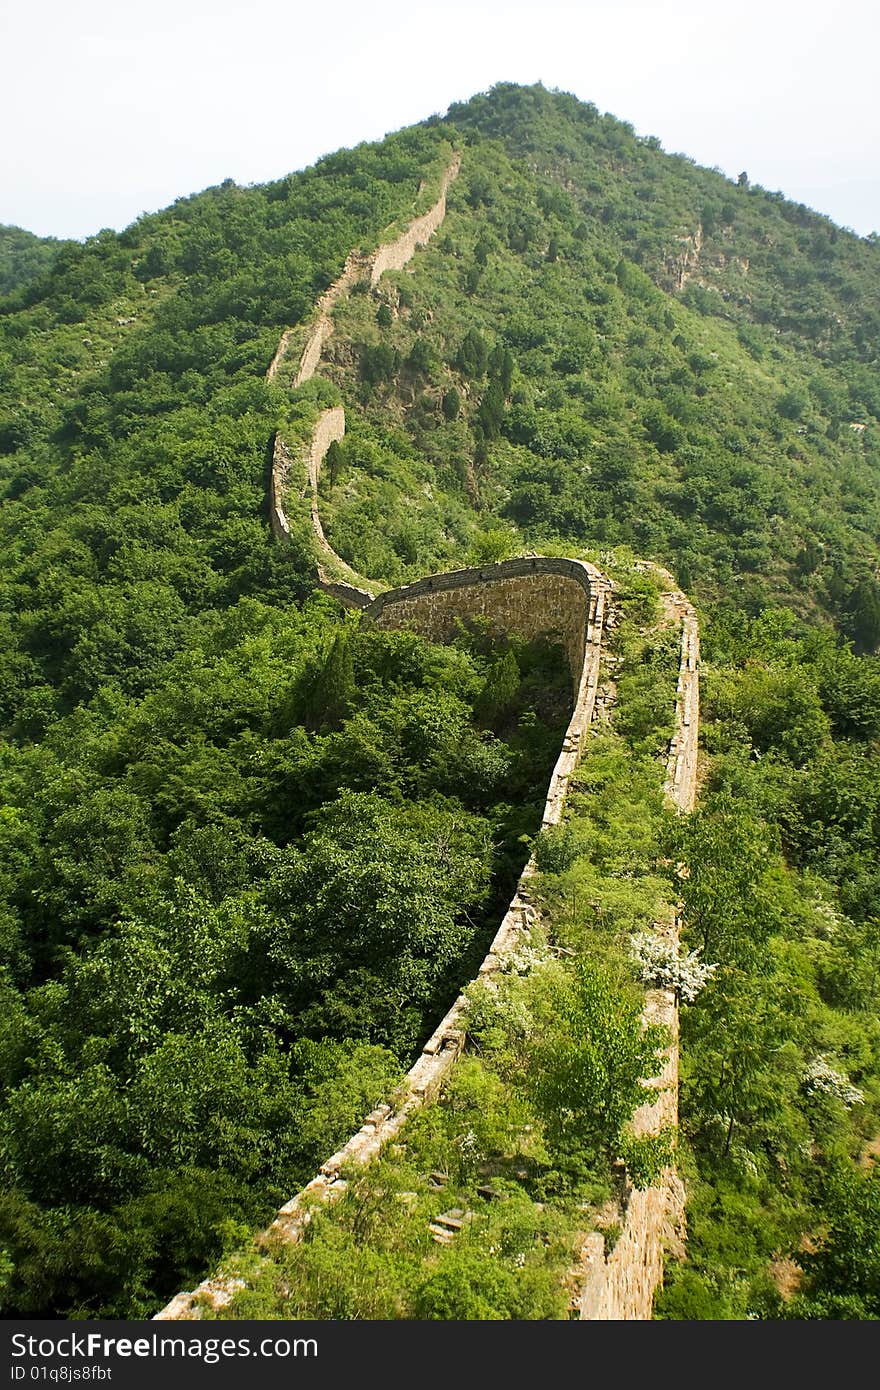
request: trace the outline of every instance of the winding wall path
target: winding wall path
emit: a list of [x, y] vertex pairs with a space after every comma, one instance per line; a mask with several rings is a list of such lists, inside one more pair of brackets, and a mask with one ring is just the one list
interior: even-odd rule
[[[676, 1172], [670, 1166], [654, 1188], [627, 1190], [621, 1233], [610, 1254], [605, 1253], [605, 1238], [599, 1233], [589, 1236], [582, 1252], [578, 1314], [582, 1320], [650, 1320], [655, 1293], [662, 1282], [665, 1250], [682, 1245], [684, 1234], [685, 1189]], [[680, 813], [692, 810], [696, 800], [699, 711], [699, 631], [696, 611], [667, 572], [651, 566], [669, 585], [662, 598], [668, 621], [679, 624], [681, 639], [674, 729], [667, 760], [665, 794]], [[655, 1135], [678, 1123], [679, 1022], [676, 995], [669, 989], [647, 990], [642, 1019], [668, 1028], [670, 1039], [659, 1075], [646, 1084], [657, 1096], [638, 1109], [633, 1118], [633, 1131], [640, 1136]], [[654, 923], [654, 930], [678, 946], [681, 918], [672, 907], [664, 920]]]
[[[442, 176], [439, 198], [426, 213], [412, 221], [399, 237], [388, 243], [381, 245], [368, 255], [355, 251], [350, 253], [341, 274], [317, 300], [315, 319], [302, 350], [298, 366], [291, 378], [291, 385], [298, 386], [316, 374], [324, 344], [333, 332], [331, 313], [337, 302], [359, 281], [368, 280], [371, 287], [375, 286], [384, 271], [404, 268], [419, 246], [426, 245], [445, 218], [447, 189], [459, 173], [461, 158], [457, 152]], [[285, 363], [294, 329], [289, 327], [282, 335], [277, 350], [267, 371], [267, 380], [274, 380]]]
[[[547, 791], [541, 828], [558, 825], [595, 707], [605, 618], [611, 585], [596, 567], [578, 559], [535, 556], [434, 575], [377, 596], [333, 551], [323, 532], [318, 505], [318, 473], [330, 444], [345, 434], [344, 410], [337, 406], [319, 415], [304, 460], [295, 460], [279, 434], [274, 441], [270, 496], [271, 527], [279, 541], [291, 535], [283, 499], [295, 467], [306, 478], [316, 548], [318, 585], [384, 628], [410, 627], [435, 640], [449, 639], [461, 619], [481, 617], [502, 632], [556, 638], [565, 650], [574, 688], [574, 708]], [[607, 1258], [602, 1235], [588, 1237], [580, 1272], [579, 1317], [590, 1320], [650, 1318], [653, 1295], [662, 1278], [664, 1248], [683, 1220], [683, 1187], [671, 1168], [655, 1188], [629, 1192], [619, 1239]], [[357, 1132], [280, 1211], [256, 1240], [258, 1246], [300, 1241], [315, 1205], [336, 1202], [348, 1186], [341, 1173], [345, 1165], [367, 1163], [399, 1132], [409, 1114], [435, 1096], [464, 1045], [464, 994], [460, 994], [425, 1044], [393, 1100], [376, 1108]], [[670, 580], [664, 599], [668, 618], [681, 623], [681, 654], [674, 733], [667, 764], [666, 793], [679, 810], [691, 810], [695, 798], [698, 718], [698, 631], [695, 610]], [[341, 276], [319, 301], [317, 319], [303, 350], [293, 385], [313, 376], [332, 325], [329, 314], [337, 299], [368, 273], [373, 286], [386, 269], [400, 268], [433, 233], [445, 216], [447, 188], [461, 166], [458, 154], [444, 175], [440, 197], [426, 215], [415, 220], [399, 239], [369, 256], [351, 255]], [[671, 1039], [660, 1075], [644, 1084], [657, 1095], [635, 1114], [636, 1132], [650, 1135], [677, 1121], [678, 1021], [676, 998], [670, 991], [648, 990], [643, 1018], [668, 1026]], [[503, 967], [504, 958], [525, 943], [538, 916], [529, 885], [537, 870], [533, 856], [524, 868], [512, 900], [477, 974], [485, 979]], [[234, 1277], [220, 1275], [178, 1295], [155, 1316], [159, 1320], [198, 1319], [203, 1307], [225, 1307], [244, 1284]], [[285, 360], [292, 330], [285, 331], [267, 374], [274, 379]], [[656, 928], [678, 941], [678, 918], [672, 913]]]

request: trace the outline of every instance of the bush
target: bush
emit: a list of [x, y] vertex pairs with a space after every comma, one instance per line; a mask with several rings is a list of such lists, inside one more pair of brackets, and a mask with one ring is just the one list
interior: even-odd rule
[[533, 850], [536, 866], [541, 873], [561, 874], [567, 871], [574, 863], [580, 851], [578, 837], [570, 824], [561, 824], [542, 829], [535, 841]]

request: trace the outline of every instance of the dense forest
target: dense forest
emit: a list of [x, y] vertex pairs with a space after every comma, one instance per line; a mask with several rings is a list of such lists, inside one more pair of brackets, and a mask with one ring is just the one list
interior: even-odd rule
[[54, 238], [40, 238], [19, 227], [0, 224], [0, 295], [6, 295], [46, 275], [59, 250], [73, 243], [61, 241]]
[[[388, 584], [525, 550], [600, 556], [645, 627], [652, 601], [633, 579], [633, 553], [667, 564], [700, 606], [704, 631], [705, 764], [699, 812], [681, 824], [660, 806], [658, 761], [672, 700], [664, 654], [624, 627], [619, 708], [561, 838], [543, 847], [543, 889], [557, 944], [581, 960], [563, 979], [555, 957], [512, 986], [506, 1017], [475, 1017], [482, 1051], [416, 1144], [422, 1168], [473, 1131], [455, 1180], [466, 1186], [515, 1130], [535, 1136], [503, 1207], [427, 1277], [407, 1242], [384, 1254], [355, 1220], [354, 1244], [376, 1273], [371, 1312], [351, 1289], [328, 1301], [320, 1270], [355, 1260], [344, 1222], [305, 1247], [301, 1308], [316, 1316], [557, 1317], [570, 1213], [601, 1185], [646, 1056], [631, 1044], [613, 1121], [559, 1132], [560, 1074], [633, 1010], [640, 973], [627, 948], [680, 860], [687, 943], [717, 968], [682, 1016], [682, 1115], [677, 1158], [690, 1192], [687, 1258], [668, 1266], [661, 1318], [880, 1317], [878, 842], [880, 838], [880, 377], [880, 249], [780, 195], [700, 168], [571, 96], [505, 85], [413, 128], [258, 188], [225, 183], [86, 243], [50, 244], [4, 228], [0, 266], [0, 595], [0, 940], [2, 944], [0, 1286], [6, 1315], [146, 1317], [287, 1197], [392, 1084], [479, 958], [529, 848], [565, 720], [569, 681], [558, 651], [466, 630], [450, 647], [374, 630], [314, 591], [309, 531], [292, 495], [293, 541], [282, 548], [268, 534], [266, 490], [272, 432], [298, 434], [320, 404], [345, 401], [349, 432], [327, 457], [320, 506], [332, 545], [359, 572]], [[443, 228], [408, 268], [341, 302], [319, 377], [299, 389], [264, 377], [282, 330], [292, 325], [291, 366], [314, 304], [354, 248], [376, 246], [425, 206], [454, 148], [463, 154]], [[274, 1291], [261, 1290], [257, 1316], [272, 1315]], [[410, 1192], [406, 1170], [382, 1180]]]

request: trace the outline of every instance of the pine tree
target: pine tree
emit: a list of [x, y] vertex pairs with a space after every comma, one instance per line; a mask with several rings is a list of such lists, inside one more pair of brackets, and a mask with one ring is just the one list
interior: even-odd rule
[[341, 630], [334, 639], [314, 690], [314, 706], [315, 722], [325, 730], [339, 728], [349, 712], [355, 686], [353, 657], [350, 636], [347, 630]]

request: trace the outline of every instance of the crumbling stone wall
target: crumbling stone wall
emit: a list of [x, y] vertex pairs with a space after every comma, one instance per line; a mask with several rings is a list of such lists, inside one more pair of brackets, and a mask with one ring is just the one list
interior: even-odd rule
[[667, 766], [666, 793], [681, 811], [693, 810], [696, 799], [699, 714], [699, 626], [696, 611], [684, 595], [676, 591], [673, 597], [681, 623], [681, 651], [676, 706], [675, 730], [671, 744]]
[[312, 378], [319, 365], [324, 343], [333, 331], [331, 313], [336, 303], [356, 282], [365, 277], [369, 267], [369, 260], [355, 251], [348, 256], [342, 273], [317, 301], [317, 317], [303, 350], [298, 367], [292, 382], [294, 387]]
[[272, 533], [279, 540], [287, 540], [291, 536], [290, 527], [283, 504], [283, 496], [292, 471], [295, 465], [288, 446], [279, 432], [274, 437], [269, 492], [269, 516]]
[[442, 642], [452, 639], [461, 620], [484, 619], [499, 635], [514, 632], [529, 640], [542, 636], [559, 641], [564, 647], [576, 694], [585, 660], [585, 612], [599, 571], [577, 560], [535, 556], [435, 575], [379, 596], [365, 611], [378, 626], [409, 627], [432, 640]]
[[[507, 614], [512, 592], [511, 579], [540, 586], [547, 577], [565, 580], [567, 605], [576, 608], [581, 662], [577, 674], [574, 708], [549, 785], [541, 826], [558, 825], [585, 733], [592, 719], [598, 682], [604, 614], [609, 585], [598, 570], [585, 562], [537, 557], [535, 561], [517, 560], [433, 577], [436, 589], [429, 580], [381, 595], [371, 606], [373, 619], [385, 627], [416, 626], [425, 631], [448, 618], [444, 596], [472, 594], [473, 614], [497, 619]], [[279, 1210], [274, 1220], [256, 1241], [265, 1245], [279, 1239], [294, 1243], [301, 1239], [315, 1203], [336, 1202], [348, 1185], [339, 1173], [348, 1164], [366, 1165], [400, 1131], [410, 1113], [435, 1097], [464, 1044], [465, 997], [461, 993], [428, 1039], [392, 1101], [382, 1105], [368, 1117], [359, 1131], [323, 1164], [317, 1176]], [[478, 972], [485, 979], [500, 969], [505, 956], [521, 945], [537, 915], [529, 888], [536, 869], [534, 859], [529, 859], [510, 904]], [[228, 1304], [242, 1284], [220, 1276], [205, 1281], [194, 1291], [180, 1293], [154, 1317], [158, 1320], [198, 1319], [204, 1304], [218, 1308]], [[554, 629], [559, 615], [548, 607], [545, 611]], [[498, 612], [493, 615], [493, 598], [499, 602]], [[516, 608], [525, 621], [525, 607]]]
[[[578, 1317], [582, 1320], [650, 1320], [655, 1293], [662, 1282], [666, 1250], [679, 1248], [683, 1240], [685, 1190], [673, 1167], [666, 1168], [656, 1186], [641, 1190], [628, 1186], [625, 1196], [620, 1234], [612, 1250], [606, 1256], [604, 1236], [598, 1232], [589, 1236], [582, 1252], [579, 1273]], [[649, 990], [647, 994], [642, 1016], [646, 1023], [662, 1024], [669, 1030], [670, 1040], [659, 1075], [645, 1084], [657, 1097], [636, 1110], [633, 1120], [633, 1131], [640, 1136], [655, 1135], [678, 1122], [678, 1007], [672, 990]], [[677, 942], [679, 921], [672, 911], [667, 923], [656, 926]]]
[[[428, 212], [413, 221], [395, 241], [380, 247], [368, 257], [354, 250], [348, 256], [342, 273], [316, 302], [317, 314], [304, 347], [291, 385], [297, 386], [313, 377], [319, 366], [324, 344], [333, 332], [332, 311], [335, 305], [357, 282], [368, 277], [374, 286], [386, 269], [399, 269], [410, 260], [418, 246], [425, 244], [444, 220], [448, 187], [460, 170], [460, 157], [457, 153], [442, 176], [440, 197]], [[345, 434], [344, 408], [336, 407], [322, 413], [317, 422], [307, 454], [307, 468], [312, 500], [312, 523], [319, 549], [337, 572], [341, 568], [353, 582], [350, 586], [330, 576], [319, 567], [318, 584], [348, 606], [362, 607], [373, 597], [358, 585], [358, 578], [343, 561], [335, 557], [324, 536], [317, 505], [317, 479], [320, 466], [330, 444]], [[280, 435], [275, 436], [270, 487], [270, 522], [273, 533], [280, 540], [289, 539], [290, 528], [283, 504], [284, 492], [293, 464], [290, 452]], [[294, 330], [290, 328], [283, 333], [267, 373], [267, 380], [274, 380], [282, 368]]]
[[[669, 1167], [656, 1186], [643, 1190], [628, 1189], [620, 1235], [612, 1251], [606, 1255], [604, 1236], [599, 1232], [589, 1236], [581, 1256], [578, 1314], [582, 1320], [650, 1320], [654, 1296], [663, 1279], [664, 1256], [669, 1249], [680, 1249], [684, 1236], [685, 1189], [674, 1169]], [[699, 632], [696, 611], [683, 594], [673, 588], [663, 596], [667, 615], [680, 623], [681, 641], [674, 731], [667, 762], [665, 793], [682, 813], [692, 810], [696, 799], [699, 710]], [[672, 990], [648, 990], [642, 1019], [665, 1026], [671, 1036], [659, 1075], [647, 1083], [657, 1097], [637, 1110], [632, 1124], [637, 1135], [654, 1135], [678, 1122], [679, 1046], [678, 1004]], [[677, 945], [681, 920], [672, 908], [666, 922], [656, 923], [654, 928]]]
[[[346, 260], [343, 272], [319, 298], [316, 304], [317, 316], [307, 339], [293, 383], [297, 385], [313, 376], [320, 359], [323, 343], [332, 331], [332, 322], [329, 316], [337, 300], [368, 272], [370, 261], [357, 252], [351, 252]], [[283, 332], [277, 348], [266, 374], [267, 380], [271, 381], [275, 379], [286, 357], [291, 338], [295, 330], [291, 327]]]
[[[429, 577], [374, 598], [334, 552], [324, 536], [318, 508], [318, 472], [329, 445], [345, 433], [344, 411], [338, 406], [319, 416], [305, 459], [313, 528], [319, 553], [355, 582], [330, 578], [318, 559], [318, 585], [350, 606], [364, 608], [367, 618], [384, 628], [409, 627], [434, 640], [448, 640], [461, 620], [485, 618], [497, 631], [555, 638], [563, 644], [574, 683], [574, 710], [549, 784], [541, 827], [558, 825], [595, 706], [608, 584], [596, 567], [574, 559], [528, 557]], [[601, 1232], [588, 1237], [581, 1259], [578, 1311], [582, 1320], [645, 1320], [651, 1317], [654, 1293], [662, 1280], [664, 1253], [683, 1231], [684, 1187], [671, 1167], [654, 1188], [628, 1191], [620, 1236], [609, 1254]], [[368, 1163], [401, 1130], [409, 1113], [436, 1096], [463, 1046], [465, 1001], [462, 993], [438, 1025], [391, 1102], [378, 1106], [357, 1132], [278, 1213], [256, 1244], [300, 1241], [316, 1205], [338, 1201], [348, 1186], [341, 1173], [346, 1165]], [[695, 611], [666, 574], [671, 589], [664, 597], [667, 614], [680, 622], [682, 638], [674, 733], [667, 762], [666, 793], [680, 810], [692, 810], [696, 793], [698, 717], [698, 627]], [[445, 176], [439, 202], [394, 243], [379, 250], [369, 262], [351, 255], [342, 276], [319, 302], [319, 317], [302, 356], [296, 383], [314, 373], [331, 326], [328, 309], [368, 268], [374, 285], [384, 270], [403, 266], [443, 220], [446, 191], [459, 166], [458, 155]], [[633, 1116], [637, 1134], [654, 1134], [678, 1121], [678, 1015], [676, 998], [669, 990], [650, 990], [647, 994], [642, 1018], [666, 1025], [671, 1038], [659, 1075], [644, 1084], [656, 1095]], [[530, 858], [478, 974], [489, 978], [527, 937], [537, 915], [529, 885], [537, 867]], [[225, 1307], [243, 1285], [239, 1279], [217, 1276], [176, 1297], [156, 1315], [157, 1320], [198, 1319], [204, 1306]], [[291, 534], [281, 499], [294, 461], [280, 436], [275, 436], [270, 499], [273, 532], [280, 540]], [[667, 922], [655, 925], [677, 943], [679, 920], [672, 911]], [[274, 377], [286, 351], [289, 332], [281, 340], [268, 376]]]
[[[526, 636], [560, 635], [569, 653], [582, 652], [574, 709], [548, 789], [541, 826], [558, 825], [595, 705], [608, 584], [598, 569], [581, 561], [543, 557], [530, 557], [431, 577], [379, 596], [366, 608], [366, 616], [385, 628], [411, 627], [436, 640], [450, 634], [459, 618], [478, 617]], [[648, 1320], [662, 1275], [665, 1251], [682, 1239], [685, 1188], [671, 1167], [654, 1188], [628, 1191], [619, 1239], [607, 1255], [601, 1232], [588, 1236], [581, 1259], [578, 1310], [581, 1320]], [[464, 995], [459, 996], [426, 1043], [392, 1102], [377, 1107], [347, 1144], [325, 1162], [314, 1179], [282, 1207], [256, 1243], [270, 1249], [274, 1241], [297, 1242], [302, 1238], [316, 1204], [335, 1203], [348, 1188], [341, 1171], [349, 1164], [366, 1165], [401, 1131], [409, 1114], [436, 1096], [465, 1043]], [[675, 732], [667, 766], [667, 791], [681, 810], [691, 809], [695, 795], [698, 718], [698, 632], [696, 614], [682, 594], [667, 595], [682, 632]], [[645, 1083], [655, 1096], [635, 1113], [635, 1132], [649, 1135], [677, 1122], [678, 1070], [678, 1015], [675, 997], [668, 989], [647, 991], [643, 1018], [667, 1026], [672, 1037], [659, 1075]], [[531, 858], [478, 973], [489, 978], [527, 937], [538, 915], [529, 886], [537, 868]], [[219, 1276], [205, 1281], [194, 1291], [179, 1294], [156, 1316], [158, 1320], [198, 1319], [202, 1306], [225, 1307], [242, 1283]], [[673, 912], [664, 929], [677, 941], [678, 919]], [[560, 600], [567, 616], [560, 619]]]
[[369, 604], [375, 595], [360, 585], [364, 582], [332, 549], [324, 533], [319, 510], [318, 483], [321, 465], [331, 444], [345, 436], [345, 416], [343, 407], [338, 406], [322, 411], [315, 424], [307, 449], [295, 458], [280, 432], [276, 434], [273, 446], [269, 499], [270, 525], [275, 538], [283, 541], [290, 538], [291, 530], [283, 500], [290, 485], [292, 476], [299, 474], [303, 481], [302, 497], [309, 493], [311, 526], [317, 552], [316, 583], [319, 588], [335, 597], [346, 606], [361, 608]]
[[[409, 262], [418, 247], [427, 243], [445, 218], [447, 189], [460, 170], [460, 155], [456, 154], [442, 177], [440, 197], [426, 213], [412, 221], [401, 235], [392, 242], [380, 246], [368, 256], [356, 251], [349, 253], [342, 273], [319, 298], [316, 305], [316, 317], [303, 348], [298, 366], [292, 378], [292, 386], [298, 386], [313, 377], [319, 365], [324, 345], [333, 332], [332, 311], [336, 303], [359, 281], [368, 278], [371, 286], [375, 286], [385, 270], [400, 269]], [[283, 333], [267, 373], [267, 380], [275, 380], [285, 359], [293, 331], [292, 327]]]
[[332, 443], [337, 442], [343, 438], [345, 433], [345, 416], [343, 407], [338, 406], [321, 412], [314, 428], [307, 455], [307, 476], [311, 499], [311, 515], [314, 532], [322, 548], [327, 552], [333, 554], [325, 537], [320, 518], [318, 503], [318, 485], [321, 465]]
[[443, 176], [440, 197], [429, 211], [412, 222], [402, 236], [387, 245], [381, 246], [372, 254], [370, 270], [370, 284], [374, 287], [385, 271], [401, 269], [407, 264], [419, 246], [426, 244], [443, 221], [446, 213], [446, 197], [449, 186], [460, 170], [460, 155], [456, 154]]

